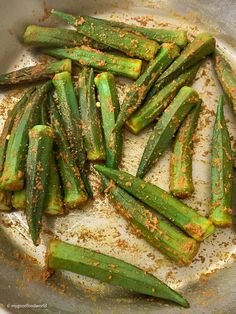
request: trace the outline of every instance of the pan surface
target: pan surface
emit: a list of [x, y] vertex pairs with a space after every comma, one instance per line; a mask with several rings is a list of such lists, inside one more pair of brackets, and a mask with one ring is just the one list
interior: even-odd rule
[[[136, 237], [131, 228], [123, 218], [119, 216], [99, 190], [99, 178], [92, 169], [91, 180], [93, 184], [95, 199], [82, 208], [71, 212], [65, 217], [44, 219], [41, 244], [36, 249], [32, 244], [28, 234], [25, 216], [22, 212], [0, 213], [0, 306], [11, 313], [17, 313], [21, 310], [25, 313], [33, 313], [41, 310], [50, 313], [173, 313], [236, 313], [236, 238], [235, 227], [217, 230], [215, 234], [203, 242], [198, 254], [191, 265], [187, 267], [180, 267], [171, 262], [143, 240]], [[187, 30], [190, 38], [202, 31], [210, 31], [216, 38], [219, 46], [236, 70], [236, 4], [235, 0], [221, 1], [216, 0], [210, 1], [139, 1], [107, 1], [79, 1], [1, 0], [0, 5], [0, 61], [0, 73], [30, 65], [43, 57], [22, 46], [21, 39], [26, 24], [55, 25], [65, 25], [49, 16], [49, 9], [54, 8], [77, 14], [92, 15], [151, 27], [172, 28], [179, 28]], [[56, 274], [46, 285], [40, 275], [44, 263], [45, 245], [53, 236], [62, 240], [106, 253], [140, 267], [150, 272], [184, 294], [191, 304], [191, 309], [183, 309], [175, 305], [148, 298], [80, 276], [66, 272]], [[207, 59], [198, 74], [198, 78], [194, 84], [204, 102], [196, 134], [197, 139], [194, 150], [193, 173], [195, 192], [186, 202], [207, 216], [209, 209], [211, 140], [214, 117], [218, 96], [222, 91], [216, 79], [211, 61]], [[135, 173], [151, 128], [136, 137], [125, 131], [125, 144], [121, 168], [135, 175]], [[169, 149], [146, 178], [150, 181], [167, 190], [169, 178]], [[1, 126], [7, 113], [22, 93], [21, 88], [4, 91], [0, 96]], [[234, 150], [236, 147], [236, 121], [228, 104], [225, 111]], [[118, 79], [118, 84], [121, 101], [131, 81]]]

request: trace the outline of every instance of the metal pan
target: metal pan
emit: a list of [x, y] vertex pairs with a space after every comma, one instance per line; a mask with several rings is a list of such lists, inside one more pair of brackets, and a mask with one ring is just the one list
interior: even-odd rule
[[[164, 256], [141, 239], [137, 239], [124, 219], [120, 217], [99, 192], [98, 178], [93, 173], [91, 177], [95, 193], [95, 200], [84, 207], [69, 213], [66, 217], [45, 219], [41, 245], [36, 250], [28, 237], [27, 227], [24, 214], [19, 212], [8, 214], [0, 213], [0, 307], [12, 313], [18, 313], [20, 308], [25, 313], [32, 313], [45, 310], [49, 313], [171, 313], [235, 313], [236, 309], [236, 237], [234, 228], [219, 230], [202, 244], [198, 255], [189, 267], [179, 267], [167, 260]], [[95, 15], [133, 23], [166, 28], [178, 27], [188, 30], [190, 37], [203, 30], [211, 32], [217, 39], [218, 44], [230, 61], [236, 66], [236, 23], [236, 4], [234, 0], [222, 1], [179, 1], [129, 0], [111, 1], [35, 0], [0, 0], [0, 61], [0, 73], [25, 65], [29, 65], [41, 58], [22, 46], [21, 39], [26, 24], [59, 25], [59, 21], [48, 17], [48, 9], [55, 8], [75, 13]], [[47, 240], [55, 236], [69, 242], [101, 251], [117, 257], [147, 270], [166, 282], [172, 287], [182, 292], [190, 302], [191, 308], [185, 309], [126, 291], [122, 289], [99, 283], [93, 280], [65, 272], [57, 275], [46, 284], [42, 281], [41, 272]], [[212, 128], [218, 95], [222, 92], [215, 77], [210, 60], [206, 60], [204, 67], [199, 73], [195, 86], [203, 99], [204, 106], [196, 133], [199, 140], [195, 146], [193, 173], [196, 192], [187, 202], [204, 214], [208, 214], [210, 190], [210, 147]], [[134, 174], [139, 161], [150, 130], [146, 130], [139, 137], [126, 133], [122, 168]], [[168, 190], [169, 150], [155, 167], [147, 179]], [[1, 123], [3, 122], [7, 111], [21, 94], [21, 88], [9, 91], [5, 91], [0, 95], [1, 103], [0, 107]], [[226, 105], [225, 112], [234, 145], [236, 138], [236, 124], [230, 108]], [[120, 97], [122, 98], [129, 83], [124, 88], [124, 81], [119, 80]], [[38, 267], [34, 259], [40, 263]]]

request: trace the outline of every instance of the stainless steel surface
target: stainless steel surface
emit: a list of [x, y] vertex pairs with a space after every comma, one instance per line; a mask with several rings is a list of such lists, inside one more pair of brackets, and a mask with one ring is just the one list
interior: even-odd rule
[[[191, 266], [181, 268], [170, 262], [161, 254], [141, 239], [137, 239], [124, 219], [118, 216], [105, 198], [99, 195], [98, 178], [92, 174], [96, 200], [64, 217], [55, 219], [45, 219], [41, 245], [37, 249], [32, 244], [28, 237], [25, 215], [19, 212], [0, 214], [0, 313], [2, 303], [12, 313], [32, 313], [40, 310], [27, 307], [27, 303], [42, 306], [41, 311], [52, 313], [174, 313], [236, 313], [236, 237], [234, 228], [219, 230], [202, 244], [200, 251]], [[16, 66], [28, 65], [40, 58], [22, 45], [20, 41], [25, 26], [30, 23], [38, 23], [44, 25], [58, 25], [58, 20], [47, 18], [47, 9], [52, 7], [75, 13], [90, 14], [137, 23], [140, 16], [144, 16], [148, 26], [179, 27], [187, 30], [191, 36], [203, 30], [210, 31], [215, 36], [220, 47], [236, 68], [236, 4], [235, 0], [221, 1], [216, 0], [210, 1], [142, 1], [138, 0], [132, 1], [80, 1], [0, 0], [0, 43], [0, 72], [11, 70]], [[45, 250], [45, 245], [52, 236], [77, 244], [107, 253], [148, 270], [174, 288], [182, 292], [190, 302], [192, 308], [184, 309], [113, 287], [83, 277], [68, 273], [58, 274], [45, 285], [39, 277]], [[214, 113], [220, 89], [214, 75], [211, 62], [207, 59], [203, 68], [199, 73], [195, 86], [204, 101], [204, 107], [196, 134], [199, 139], [195, 146], [193, 170], [196, 193], [187, 202], [204, 214], [208, 213], [210, 189], [210, 145]], [[134, 174], [150, 130], [136, 137], [126, 132], [125, 148], [122, 168]], [[168, 190], [168, 177], [169, 155], [167, 152], [147, 178]], [[3, 92], [1, 96], [0, 114], [4, 120], [6, 112], [3, 107], [10, 106], [20, 96], [20, 90]], [[225, 110], [234, 144], [236, 144], [236, 124], [230, 108], [226, 105]], [[36, 258], [41, 266], [32, 266], [32, 261], [19, 258], [18, 251]], [[119, 82], [120, 98], [124, 95], [123, 80]], [[24, 309], [16, 309], [22, 305]]]

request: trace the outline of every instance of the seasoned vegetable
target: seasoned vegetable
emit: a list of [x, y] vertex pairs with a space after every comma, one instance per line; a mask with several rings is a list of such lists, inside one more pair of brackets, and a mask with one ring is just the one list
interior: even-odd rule
[[55, 73], [60, 73], [58, 72], [66, 71], [71, 72], [71, 60], [67, 59], [63, 60], [44, 64], [37, 64], [37, 65], [24, 68], [9, 73], [1, 74], [0, 75], [0, 86], [10, 85], [22, 83], [27, 82], [32, 82], [41, 80], [45, 80], [53, 77]]
[[11, 196], [11, 192], [7, 191], [0, 190], [0, 211], [10, 211], [12, 208]]
[[57, 153], [60, 175], [61, 175], [64, 195], [64, 204], [67, 209], [73, 209], [78, 207], [82, 204], [87, 200], [87, 196], [80, 176], [80, 172], [76, 165], [74, 160], [69, 149], [69, 144], [66, 137], [64, 130], [62, 127], [61, 119], [56, 107], [51, 97], [50, 98], [50, 112], [51, 124], [53, 127], [56, 135]]
[[80, 247], [65, 243], [57, 240], [50, 241], [46, 255], [46, 261], [49, 269], [61, 269], [74, 272], [78, 274], [91, 277], [99, 280], [103, 282], [107, 282], [111, 284], [116, 285], [133, 290], [140, 293], [145, 294], [172, 301], [185, 307], [189, 307], [188, 302], [183, 297], [152, 275], [134, 266], [116, 258], [85, 248]]
[[109, 25], [127, 30], [128, 31], [138, 34], [139, 33], [152, 40], [154, 40], [158, 42], [159, 43], [173, 43], [177, 45], [181, 48], [183, 48], [187, 45], [188, 41], [187, 36], [187, 32], [183, 30], [172, 30], [153, 28], [139, 27], [141, 26], [131, 25], [126, 23], [108, 20], [102, 19], [96, 19], [98, 20], [108, 24]]
[[155, 126], [150, 136], [141, 159], [137, 172], [137, 176], [141, 178], [144, 177], [165, 150], [169, 144], [175, 133], [186, 116], [195, 105], [199, 102], [199, 98], [197, 92], [193, 89], [189, 87], [185, 86], [181, 88], [178, 94], [173, 101], [165, 111]]
[[78, 48], [72, 48], [64, 49], [60, 48], [44, 49], [44, 53], [57, 58], [68, 58], [74, 61], [83, 66], [87, 66], [92, 67], [101, 71], [109, 71], [115, 74], [134, 79], [137, 79], [141, 73], [142, 61], [138, 59], [134, 59], [113, 54], [104, 52], [90, 48], [90, 47], [83, 46]]
[[212, 220], [215, 225], [224, 227], [225, 226], [232, 224], [232, 203], [233, 181], [233, 162], [230, 138], [226, 122], [224, 116], [223, 108], [224, 102], [223, 96], [220, 96], [218, 105], [216, 118], [213, 131], [212, 147], [211, 180], [211, 213], [209, 218]]
[[107, 25], [104, 25], [104, 23], [94, 18], [86, 16], [86, 17], [79, 16], [75, 17], [69, 14], [64, 13], [56, 10], [52, 10], [52, 14], [64, 20], [71, 25], [75, 26], [78, 32], [99, 42], [107, 45], [113, 48], [121, 51], [133, 57], [137, 57], [148, 61], [154, 58], [156, 53], [159, 49], [159, 46], [157, 42], [148, 39], [142, 36], [137, 35], [121, 29]]
[[26, 29], [24, 35], [24, 43], [31, 46], [36, 47], [40, 47], [44, 48], [49, 47], [72, 47], [86, 45], [96, 49], [109, 49], [109, 47], [103, 44], [97, 42], [81, 34], [74, 30], [46, 27], [35, 25], [29, 25]]
[[171, 102], [177, 94], [181, 87], [190, 85], [194, 79], [200, 66], [200, 62], [198, 64], [188, 69], [167, 85], [156, 94], [140, 108], [133, 114], [127, 122], [127, 126], [132, 133], [137, 134], [152, 122], [159, 116], [161, 115], [166, 108]]
[[170, 192], [175, 196], [181, 198], [185, 198], [190, 196], [194, 192], [194, 188], [192, 180], [192, 162], [193, 140], [193, 136], [196, 130], [198, 120], [201, 108], [201, 99], [196, 106], [188, 115], [182, 124], [178, 131], [172, 153], [171, 157], [170, 166]]
[[153, 246], [160, 250], [164, 254], [168, 256], [168, 257], [182, 265], [189, 265], [197, 253], [199, 245], [194, 239], [190, 238], [170, 224], [166, 222], [158, 216], [153, 214], [152, 211], [145, 207], [138, 201], [128, 193], [113, 184], [109, 184], [109, 182], [106, 178], [102, 176], [103, 180], [106, 184], [109, 198], [118, 212], [126, 218], [139, 234]]
[[103, 141], [103, 137], [101, 125], [100, 120], [99, 113], [97, 109], [96, 104], [94, 85], [94, 70], [84, 67], [79, 75], [78, 84], [78, 95], [80, 111], [82, 123], [82, 128], [83, 132], [85, 149], [87, 153], [87, 160], [94, 161], [105, 160], [105, 153]]
[[13, 191], [18, 190], [22, 190], [24, 186], [24, 177], [25, 171], [26, 157], [28, 146], [28, 133], [31, 128], [40, 121], [40, 109], [41, 101], [43, 101], [45, 94], [51, 89], [52, 85], [51, 81], [50, 81], [38, 87], [30, 99], [27, 103], [22, 114], [16, 116], [14, 123], [7, 147], [6, 158], [2, 175], [0, 179], [0, 185], [1, 189]]
[[104, 134], [105, 139], [106, 159], [106, 166], [113, 168], [118, 168], [119, 163], [121, 158], [123, 137], [121, 132], [113, 131], [115, 126], [116, 120], [120, 109], [118, 96], [117, 93], [114, 76], [111, 73], [105, 72], [97, 75], [95, 79], [95, 83], [97, 87], [99, 100], [100, 102]]
[[13, 192], [12, 197], [12, 205], [14, 209], [19, 210], [25, 210], [26, 208], [26, 192], [25, 188], [22, 190]]
[[49, 166], [49, 167], [48, 188], [46, 198], [44, 209], [44, 213], [48, 215], [60, 215], [64, 213], [63, 203], [62, 194], [60, 183], [58, 168], [57, 168], [54, 156], [51, 156], [51, 162]]
[[29, 135], [29, 146], [27, 158], [26, 186], [26, 215], [30, 233], [32, 240], [35, 245], [39, 245], [39, 236], [41, 228], [42, 215], [43, 215], [46, 198], [46, 194], [49, 175], [50, 164], [51, 158], [54, 133], [51, 127], [43, 125], [36, 125], [30, 130]]
[[117, 119], [116, 126], [116, 130], [120, 130], [124, 124], [127, 119], [139, 108], [148, 92], [158, 77], [169, 65], [179, 54], [179, 49], [176, 45], [172, 44], [163, 44], [161, 49], [159, 53], [155, 59], [151, 61], [148, 67], [144, 73], [132, 84], [127, 94], [124, 99], [124, 101]]
[[195, 39], [191, 42], [190, 42], [180, 55], [162, 75], [157, 79], [156, 83], [148, 94], [148, 99], [152, 96], [163, 87], [185, 71], [185, 70], [194, 65], [208, 55], [214, 52], [215, 46], [215, 40], [210, 34], [206, 33], [202, 33], [195, 37]]
[[236, 114], [236, 72], [234, 71], [233, 70], [231, 66], [217, 50], [214, 55], [214, 64], [216, 73], [219, 80], [221, 84], [229, 102], [231, 105], [235, 114]]
[[192, 237], [198, 241], [202, 241], [214, 232], [215, 228], [210, 220], [202, 216], [196, 211], [179, 200], [155, 185], [133, 176], [125, 172], [113, 169], [100, 165], [96, 165], [95, 168], [99, 173], [101, 173], [108, 178], [113, 180], [122, 188], [132, 195], [164, 216]]

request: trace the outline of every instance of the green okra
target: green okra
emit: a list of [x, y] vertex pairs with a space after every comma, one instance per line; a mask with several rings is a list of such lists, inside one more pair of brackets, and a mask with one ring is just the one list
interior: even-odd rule
[[123, 137], [121, 132], [113, 131], [115, 126], [116, 120], [118, 116], [120, 108], [115, 82], [115, 78], [111, 73], [107, 72], [102, 73], [97, 75], [95, 79], [95, 83], [98, 91], [98, 95], [100, 103], [101, 112], [102, 118], [102, 122], [104, 133], [105, 140], [106, 160], [106, 166], [113, 168], [118, 168], [119, 163], [121, 159]]
[[193, 136], [196, 130], [197, 125], [201, 107], [201, 99], [198, 103], [191, 111], [183, 122], [178, 131], [173, 148], [170, 164], [170, 192], [175, 196], [181, 198], [185, 198], [190, 196], [194, 192], [194, 188], [192, 180], [192, 166]]
[[43, 52], [51, 56], [58, 58], [68, 58], [74, 61], [83, 66], [87, 66], [92, 67], [100, 71], [109, 71], [115, 74], [133, 79], [137, 79], [140, 75], [142, 66], [142, 61], [138, 59], [135, 59], [104, 52], [90, 48], [90, 47], [83, 46], [81, 47], [70, 48], [66, 49], [60, 48], [44, 49]]
[[28, 101], [25, 106], [22, 114], [16, 116], [7, 147], [6, 153], [6, 157], [3, 170], [2, 175], [0, 179], [0, 187], [1, 189], [13, 191], [18, 190], [22, 190], [24, 186], [24, 182], [26, 159], [29, 138], [28, 135], [29, 130], [36, 124], [40, 123], [40, 109], [41, 101], [43, 101], [45, 94], [51, 89], [52, 85], [51, 81], [49, 81], [41, 85], [37, 88]]
[[189, 265], [197, 253], [199, 248], [199, 243], [195, 240], [187, 236], [172, 225], [155, 214], [150, 210], [125, 191], [114, 184], [109, 185], [109, 180], [103, 178], [106, 184], [109, 198], [114, 206], [121, 215], [128, 220], [131, 225], [135, 227], [138, 234], [139, 234], [154, 247], [160, 250], [164, 254], [168, 256], [168, 257], [181, 265]]
[[0, 211], [10, 211], [12, 208], [12, 204], [11, 199], [12, 197], [11, 192], [7, 191], [0, 190]]
[[4, 167], [4, 165], [6, 152], [8, 143], [8, 139], [11, 133], [16, 117], [22, 114], [25, 105], [26, 105], [35, 89], [36, 88], [31, 88], [33, 89], [28, 90], [24, 95], [16, 104], [11, 111], [8, 112], [8, 115], [3, 127], [0, 138], [0, 173], [1, 175]]
[[35, 125], [29, 132], [29, 146], [27, 158], [26, 185], [26, 215], [30, 233], [32, 240], [35, 245], [39, 245], [39, 238], [42, 222], [42, 216], [44, 211], [44, 207], [46, 202], [48, 179], [52, 152], [54, 133], [52, 128], [48, 126], [42, 125]]
[[109, 49], [109, 47], [83, 35], [74, 30], [57, 28], [45, 27], [40, 26], [36, 25], [29, 25], [26, 29], [24, 35], [24, 44], [34, 47], [39, 47], [43, 48], [50, 47], [72, 47], [85, 45], [97, 49], [105, 50], [103, 49]]
[[130, 88], [124, 99], [122, 107], [117, 119], [116, 126], [116, 130], [120, 130], [123, 126], [126, 120], [139, 108], [148, 92], [158, 77], [170, 64], [179, 54], [179, 49], [176, 45], [172, 44], [163, 44], [161, 49], [156, 58], [150, 62], [148, 67], [144, 73], [138, 78], [138, 80], [133, 83]]
[[13, 208], [17, 210], [25, 210], [26, 208], [26, 190], [25, 188], [19, 191], [16, 191], [12, 193], [12, 200], [11, 200]]
[[183, 30], [171, 30], [156, 28], [149, 28], [132, 25], [126, 23], [108, 20], [102, 19], [96, 19], [98, 20], [108, 24], [109, 25], [116, 27], [121, 28], [134, 33], [139, 33], [152, 40], [154, 40], [158, 42], [159, 43], [173, 43], [177, 45], [181, 48], [184, 48], [188, 43], [187, 32]]
[[40, 111], [41, 121], [40, 123], [43, 125], [47, 125], [48, 123], [48, 96], [47, 93], [42, 101], [40, 108], [41, 112]]
[[126, 172], [113, 169], [100, 165], [96, 165], [95, 169], [100, 173], [112, 180], [123, 189], [165, 217], [189, 235], [198, 241], [202, 241], [214, 232], [215, 228], [211, 221], [203, 216], [202, 216], [196, 211], [162, 189], [153, 184], [131, 175]]
[[230, 140], [230, 137], [227, 126], [224, 116], [223, 108], [224, 102], [223, 96], [220, 96], [217, 111], [216, 118], [213, 130], [212, 149], [211, 176], [211, 213], [209, 219], [211, 219], [214, 224], [218, 226], [224, 227], [232, 224], [232, 203], [233, 181], [233, 159]]
[[63, 60], [57, 61], [44, 64], [37, 64], [37, 65], [24, 68], [9, 73], [1, 74], [0, 75], [0, 86], [12, 85], [17, 84], [28, 82], [40, 81], [41, 80], [46, 80], [53, 77], [55, 74], [60, 72], [65, 71], [71, 72], [71, 60], [69, 59], [65, 59]]
[[95, 92], [94, 83], [94, 70], [84, 67], [79, 75], [77, 87], [78, 87], [78, 95], [80, 112], [82, 124], [82, 128], [84, 139], [84, 144], [87, 155], [87, 159], [91, 161], [99, 161], [105, 160], [105, 151], [103, 141], [103, 137], [100, 119], [99, 113], [96, 104]]
[[95, 279], [125, 288], [133, 290], [140, 293], [172, 301], [184, 307], [189, 307], [188, 302], [179, 294], [173, 290], [164, 283], [152, 275], [144, 271], [137, 267], [127, 263], [119, 259], [85, 248], [80, 247], [56, 240], [51, 240], [48, 247], [46, 255], [46, 262], [49, 269], [58, 269], [70, 271], [81, 275], [88, 276]]
[[137, 171], [137, 177], [143, 178], [147, 173], [153, 166], [157, 160], [163, 153], [167, 147], [184, 119], [193, 107], [199, 102], [199, 98], [198, 93], [191, 87], [183, 86], [179, 92], [172, 102], [167, 108], [155, 126], [148, 140]]
[[159, 49], [159, 44], [152, 40], [146, 38], [115, 27], [110, 26], [101, 22], [95, 18], [86, 16], [86, 17], [81, 16], [75, 17], [69, 14], [56, 10], [52, 10], [52, 14], [60, 18], [76, 28], [78, 32], [99, 42], [100, 43], [108, 45], [108, 46], [121, 51], [132, 57], [137, 57], [148, 61], [153, 59], [155, 55]]
[[194, 65], [208, 55], [214, 52], [215, 48], [215, 40], [210, 34], [206, 33], [201, 33], [196, 36], [194, 40], [187, 45], [180, 55], [167, 69], [157, 80], [155, 84], [148, 94], [148, 99], [154, 95], [158, 91], [163, 88], [163, 87], [185, 71], [185, 70]]
[[81, 119], [79, 109], [77, 101], [76, 96], [72, 82], [71, 74], [68, 72], [62, 72], [55, 75], [52, 81], [55, 88], [58, 99], [58, 103], [57, 103], [61, 118], [70, 146], [72, 153], [76, 160], [80, 169], [84, 167], [86, 158], [85, 153], [83, 141]]
[[51, 156], [51, 161], [49, 167], [48, 189], [44, 208], [44, 213], [48, 215], [60, 215], [64, 213], [63, 203], [61, 187], [60, 185], [59, 172], [58, 168], [56, 164], [54, 156]]
[[82, 204], [87, 201], [87, 195], [84, 190], [84, 186], [80, 176], [80, 172], [73, 158], [69, 149], [69, 144], [64, 130], [62, 126], [61, 118], [53, 101], [51, 96], [50, 99], [50, 115], [51, 125], [53, 126], [55, 134], [57, 147], [57, 155], [59, 170], [61, 176], [63, 189], [63, 201], [66, 209], [73, 209], [78, 207]]
[[236, 73], [232, 68], [231, 66], [217, 50], [214, 55], [214, 65], [217, 76], [221, 84], [227, 98], [227, 99], [231, 105], [234, 112], [236, 115]]
[[186, 70], [186, 71], [164, 87], [156, 94], [151, 97], [148, 101], [132, 115], [126, 124], [128, 128], [132, 133], [137, 134], [160, 116], [166, 108], [171, 102], [177, 94], [181, 87], [190, 85], [193, 81], [197, 73], [200, 66], [200, 62], [192, 67]]

